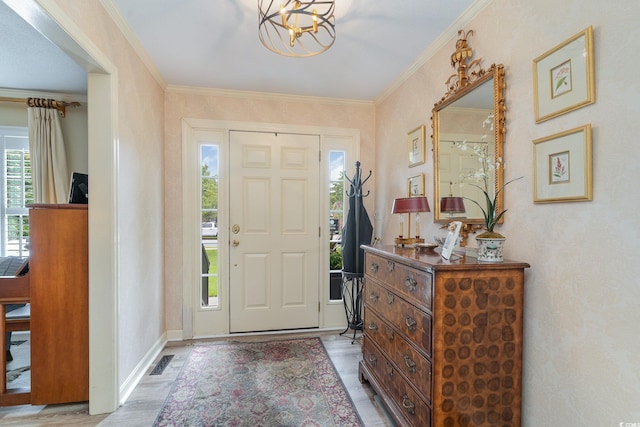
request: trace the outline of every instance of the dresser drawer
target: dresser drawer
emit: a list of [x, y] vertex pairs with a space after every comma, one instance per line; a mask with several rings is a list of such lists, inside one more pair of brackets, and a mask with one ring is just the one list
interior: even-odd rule
[[367, 253], [365, 257], [365, 273], [370, 276], [394, 288], [394, 290], [412, 300], [418, 305], [430, 311], [432, 310], [432, 275], [426, 272], [417, 270], [394, 261], [385, 259], [377, 255]]
[[391, 401], [387, 401], [387, 404], [394, 405], [397, 410], [410, 425], [414, 426], [427, 427], [431, 427], [431, 410], [428, 404], [423, 401], [416, 392], [395, 369], [394, 365], [390, 362], [365, 334], [363, 342], [363, 358], [368, 368], [378, 380], [387, 394], [391, 397]]
[[419, 353], [398, 333], [375, 313], [371, 310], [366, 310], [364, 321], [367, 336], [378, 345], [387, 356], [403, 373], [420, 393], [422, 398], [428, 402], [431, 402], [431, 365], [428, 359]]
[[399, 297], [397, 295], [370, 278], [364, 285], [364, 291], [365, 305], [375, 310], [386, 319], [388, 322], [396, 327], [420, 348], [426, 352], [427, 356], [431, 356], [432, 352], [431, 341], [431, 336], [432, 323], [431, 316]]

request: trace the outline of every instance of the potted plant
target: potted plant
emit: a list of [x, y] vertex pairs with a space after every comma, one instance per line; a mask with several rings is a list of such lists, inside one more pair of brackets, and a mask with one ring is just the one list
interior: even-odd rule
[[504, 209], [500, 212], [496, 212], [497, 195], [509, 184], [514, 181], [521, 179], [524, 176], [520, 176], [505, 183], [495, 194], [492, 200], [487, 191], [476, 184], [470, 184], [480, 189], [485, 196], [486, 208], [484, 207], [475, 200], [467, 198], [466, 199], [471, 201], [480, 207], [482, 211], [484, 219], [484, 223], [486, 231], [477, 237], [491, 238], [493, 237], [504, 238], [501, 234], [494, 231], [494, 228], [507, 211], [507, 209]]
[[337, 246], [336, 248], [330, 251], [330, 300], [338, 300], [342, 298], [342, 260], [341, 247]]
[[[489, 194], [489, 184], [491, 176], [495, 176], [494, 172], [499, 165], [489, 153], [487, 144], [469, 144], [465, 141], [454, 141], [454, 146], [463, 151], [469, 148], [474, 151], [478, 158], [480, 165], [480, 169], [470, 171], [460, 178], [467, 183], [481, 190], [485, 199], [485, 206], [472, 198], [464, 197], [477, 205], [483, 213], [485, 232], [475, 237], [478, 244], [478, 261], [503, 262], [502, 251], [505, 239], [503, 235], [494, 231], [494, 228], [505, 214], [507, 209], [497, 212], [497, 198], [507, 185], [516, 180], [523, 178], [522, 176], [511, 180], [503, 184], [495, 193], [492, 198]], [[484, 130], [488, 127], [493, 131], [492, 122], [493, 115], [490, 114], [482, 124]], [[483, 142], [486, 140], [487, 134], [486, 133], [480, 138]], [[467, 182], [470, 180], [481, 183], [482, 186], [472, 182]]]
[[505, 237], [499, 233], [495, 232], [494, 228], [507, 211], [507, 209], [497, 212], [496, 207], [497, 197], [502, 190], [510, 183], [524, 177], [520, 176], [507, 182], [498, 189], [492, 199], [489, 195], [486, 188], [486, 181], [484, 189], [476, 184], [470, 183], [472, 185], [480, 189], [483, 193], [485, 197], [486, 206], [483, 206], [475, 200], [464, 197], [476, 204], [481, 209], [484, 219], [484, 226], [486, 231], [475, 237], [478, 244], [478, 261], [503, 262], [502, 254]]

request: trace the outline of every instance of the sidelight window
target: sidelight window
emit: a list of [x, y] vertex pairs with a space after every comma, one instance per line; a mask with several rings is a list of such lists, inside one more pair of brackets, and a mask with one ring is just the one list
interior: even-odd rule
[[345, 202], [345, 158], [346, 156], [344, 151], [329, 151], [330, 173], [329, 198], [329, 220], [330, 250], [329, 258], [330, 268], [330, 275], [329, 300], [342, 300], [342, 268], [341, 239], [344, 216]]
[[219, 207], [218, 202], [219, 178], [219, 149], [218, 145], [202, 144], [200, 148], [200, 166], [201, 170], [200, 185], [200, 197], [201, 229], [200, 233], [202, 248], [202, 266], [201, 277], [202, 307], [218, 307], [218, 275], [219, 267], [218, 256], [219, 252], [218, 239], [218, 215]]

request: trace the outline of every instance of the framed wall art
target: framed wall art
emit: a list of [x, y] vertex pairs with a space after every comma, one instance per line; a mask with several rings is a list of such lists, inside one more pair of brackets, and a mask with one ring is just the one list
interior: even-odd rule
[[417, 128], [410, 132], [409, 132], [407, 140], [408, 140], [409, 164], [409, 167], [420, 165], [425, 163], [425, 127], [426, 126], [422, 125]]
[[409, 197], [413, 197], [424, 196], [424, 180], [425, 182], [424, 174], [421, 174], [408, 178], [408, 191]]
[[595, 102], [593, 35], [592, 26], [589, 27], [535, 59], [533, 62], [535, 118], [536, 124]]
[[534, 203], [543, 203], [592, 200], [592, 149], [591, 126], [590, 124], [538, 139], [533, 141], [533, 147], [534, 175], [533, 180]]

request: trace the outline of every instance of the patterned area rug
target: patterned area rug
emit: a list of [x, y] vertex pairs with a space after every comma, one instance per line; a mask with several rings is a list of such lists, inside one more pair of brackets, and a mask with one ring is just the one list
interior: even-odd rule
[[362, 426], [361, 421], [319, 337], [280, 341], [241, 343], [233, 342], [198, 344], [191, 351], [188, 358], [153, 426], [306, 426]]

